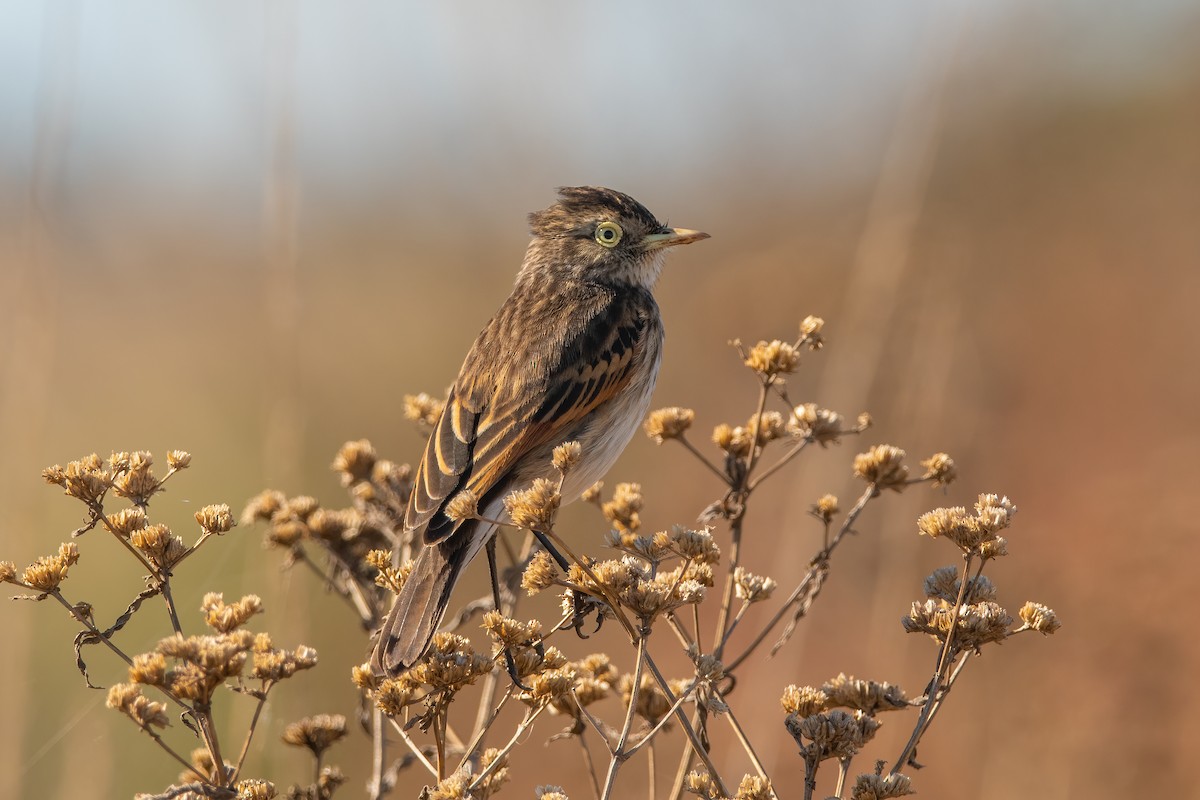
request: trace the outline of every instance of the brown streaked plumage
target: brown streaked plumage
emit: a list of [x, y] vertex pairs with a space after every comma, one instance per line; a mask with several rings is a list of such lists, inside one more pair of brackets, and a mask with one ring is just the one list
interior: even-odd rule
[[415, 565], [380, 632], [371, 663], [378, 674], [395, 675], [407, 670], [425, 653], [445, 613], [451, 592], [462, 570], [495, 534], [495, 524], [477, 520], [452, 521], [444, 512], [447, 503], [463, 489], [476, 495], [481, 517], [504, 520], [503, 497], [537, 478], [552, 476], [551, 450], [572, 439], [582, 444], [582, 461], [568, 475], [562, 491], [564, 503], [573, 500], [606, 472], [630, 440], [647, 409], [660, 362], [663, 331], [659, 310], [651, 292], [660, 272], [665, 248], [707, 238], [707, 233], [663, 227], [645, 207], [624, 193], [597, 187], [561, 188], [558, 202], [529, 216], [533, 236], [511, 295], [479, 335], [466, 358], [418, 467], [404, 522], [414, 534]]

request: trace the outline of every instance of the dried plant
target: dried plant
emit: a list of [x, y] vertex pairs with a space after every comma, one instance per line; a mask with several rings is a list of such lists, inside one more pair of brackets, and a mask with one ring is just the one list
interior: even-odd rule
[[[733, 691], [738, 671], [751, 658], [775, 653], [805, 618], [828, 578], [834, 554], [870, 506], [918, 484], [944, 488], [958, 479], [953, 458], [937, 452], [911, 470], [905, 451], [889, 444], [875, 444], [854, 457], [851, 469], [863, 488], [846, 510], [834, 495], [819, 496], [811, 507], [819, 543], [800, 574], [763, 574], [743, 560], [747, 510], [760, 487], [814, 445], [831, 446], [869, 431], [872, 418], [863, 412], [851, 422], [837, 412], [790, 398], [786, 382], [806, 355], [824, 346], [822, 319], [808, 317], [795, 340], [733, 345], [759, 389], [747, 422], [713, 427], [711, 457], [691, 436], [698, 414], [689, 408], [663, 408], [648, 415], [644, 432], [658, 444], [673, 443], [719, 480], [719, 494], [694, 524], [655, 532], [642, 530], [645, 499], [638, 484], [619, 483], [607, 496], [599, 483], [583, 496], [602, 516], [605, 530], [595, 537], [563, 536], [556, 525], [563, 483], [581, 457], [578, 443], [564, 443], [552, 454], [557, 480], [540, 479], [505, 498], [506, 525], [521, 533], [499, 537], [510, 567], [501, 575], [498, 605], [492, 594], [465, 604], [413, 670], [385, 679], [362, 664], [350, 676], [364, 698], [358, 717], [371, 736], [373, 770], [367, 793], [374, 799], [391, 793], [402, 770], [426, 771], [426, 798], [490, 798], [507, 783], [514, 746], [552, 716], [568, 723], [549, 738], [577, 743], [587, 791], [598, 800], [618, 796], [617, 779], [630, 759], [646, 759], [650, 794], [657, 780], [656, 744], [669, 735], [684, 742], [671, 794], [746, 800], [777, 797], [774, 785], [739, 719]], [[102, 526], [146, 568], [148, 585], [112, 627], [102, 630], [91, 621], [90, 606], [66, 600], [59, 587], [80, 556], [73, 542], [22, 571], [0, 562], [0, 579], [63, 603], [83, 627], [75, 648], [102, 642], [130, 665], [130, 682], [110, 689], [109, 705], [125, 714], [186, 769], [179, 784], [156, 797], [273, 797], [273, 785], [241, 777], [247, 746], [271, 687], [317, 661], [312, 649], [280, 650], [242, 627], [262, 609], [254, 595], [229, 603], [210, 593], [200, 605], [211, 635], [184, 636], [171, 594], [171, 572], [201, 544], [234, 525], [227, 507], [211, 506], [196, 514], [202, 533], [191, 547], [146, 515], [149, 501], [161, 483], [190, 462], [186, 453], [172, 453], [162, 482], [152, 476], [148, 453], [121, 454], [105, 462], [95, 456], [46, 470], [45, 477], [88, 506], [89, 521], [77, 534]], [[902, 626], [933, 640], [931, 677], [922, 696], [911, 698], [897, 685], [840, 674], [820, 686], [781, 686], [781, 725], [794, 740], [806, 775], [803, 787], [787, 787], [780, 795], [814, 797], [822, 764], [834, 762], [831, 796], [861, 800], [904, 796], [914, 791], [908, 774], [918, 745], [971, 660], [982, 648], [1028, 631], [1052, 634], [1060, 624], [1048, 607], [1029, 601], [1014, 618], [1002, 608], [984, 566], [1007, 553], [1006, 533], [1017, 510], [1008, 497], [982, 493], [973, 507], [934, 508], [916, 521], [916, 532], [953, 543], [963, 561], [928, 575]], [[241, 522], [265, 522], [267, 543], [341, 597], [364, 631], [364, 650], [410, 570], [412, 543], [401, 522], [412, 479], [410, 468], [379, 458], [369, 441], [343, 445], [332, 463], [351, 499], [346, 508], [326, 508], [313, 498], [266, 490], [247, 504]], [[310, 785], [291, 787], [288, 797], [328, 798], [345, 778], [323, 761], [326, 748], [346, 735], [346, 718], [319, 714], [288, 726], [282, 741], [311, 751], [315, 768]], [[258, 704], [237, 762], [224, 763], [211, 718], [212, 696], [224, 687], [248, 695]], [[161, 595], [173, 632], [150, 653], [127, 657], [112, 638], [145, 600]], [[882, 724], [881, 714], [898, 711], [916, 716], [902, 751], [857, 775], [851, 767]], [[726, 725], [744, 752], [744, 775], [722, 774], [708, 753], [712, 727]], [[186, 760], [158, 736], [174, 705], [205, 746]], [[592, 653], [579, 639], [588, 616], [619, 627], [628, 650]], [[521, 592], [559, 592], [562, 612], [553, 620], [520, 619]], [[405, 414], [425, 430], [440, 412], [440, 401], [420, 394], [406, 399]], [[479, 499], [465, 492], [452, 500], [447, 513], [458, 520], [479, 517]], [[667, 677], [662, 653], [678, 649], [691, 665], [685, 675]], [[765, 622], [750, 630], [746, 612], [756, 603], [774, 608]], [[539, 786], [535, 796], [548, 800], [567, 797], [561, 786]], [[110, 493], [133, 503], [114, 513], [103, 508]], [[464, 635], [473, 619], [482, 624], [481, 636]], [[551, 542], [562, 555], [559, 563], [539, 542]]]

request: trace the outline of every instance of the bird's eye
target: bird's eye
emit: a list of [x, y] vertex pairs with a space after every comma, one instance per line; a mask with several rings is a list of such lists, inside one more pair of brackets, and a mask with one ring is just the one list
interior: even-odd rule
[[595, 235], [595, 239], [602, 247], [611, 248], [617, 245], [623, 236], [623, 232], [620, 226], [610, 221], [606, 221], [598, 224]]

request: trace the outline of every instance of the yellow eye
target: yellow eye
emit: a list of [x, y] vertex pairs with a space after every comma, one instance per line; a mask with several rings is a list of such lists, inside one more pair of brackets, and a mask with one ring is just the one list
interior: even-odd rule
[[619, 225], [610, 221], [606, 221], [598, 224], [595, 235], [595, 239], [602, 247], [611, 248], [617, 245], [623, 236], [623, 232]]

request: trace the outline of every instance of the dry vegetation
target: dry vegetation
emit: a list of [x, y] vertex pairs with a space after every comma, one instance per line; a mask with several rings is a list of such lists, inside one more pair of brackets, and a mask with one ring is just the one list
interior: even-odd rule
[[[742, 665], [768, 658], [784, 647], [819, 596], [838, 553], [867, 512], [887, 514], [886, 497], [918, 486], [945, 487], [959, 478], [951, 456], [935, 452], [912, 471], [904, 450], [886, 443], [863, 448], [851, 465], [862, 491], [848, 505], [829, 493], [811, 498], [813, 556], [801, 564], [746, 564], [746, 540], [771, 534], [746, 522], [761, 485], [784, 472], [807, 451], [865, 437], [873, 422], [865, 412], [850, 421], [840, 413], [790, 396], [787, 381], [804, 356], [823, 347], [822, 319], [808, 317], [795, 340], [733, 344], [758, 390], [745, 424], [718, 424], [705, 444], [695, 436], [696, 411], [678, 406], [652, 412], [643, 427], [653, 442], [679, 447], [662, 459], [695, 459], [722, 487], [696, 521], [654, 533], [642, 527], [645, 498], [638, 484], [595, 485], [583, 498], [598, 510], [593, 533], [560, 530], [561, 483], [580, 457], [578, 444], [565, 442], [553, 455], [559, 481], [541, 481], [508, 497], [499, 609], [490, 595], [465, 603], [419, 665], [399, 677], [380, 679], [363, 663], [348, 676], [362, 693], [360, 706], [304, 718], [284, 728], [281, 742], [311, 752], [312, 772], [283, 789], [262, 778], [249, 754], [265, 707], [281, 683], [318, 665], [317, 652], [306, 645], [279, 648], [268, 633], [247, 629], [264, 610], [256, 594], [230, 602], [211, 592], [198, 602], [204, 627], [189, 612], [198, 598], [176, 596], [174, 579], [190, 556], [235, 527], [229, 506], [209, 505], [194, 513], [199, 532], [191, 544], [150, 513], [154, 498], [192, 459], [188, 453], [171, 450], [161, 479], [148, 452], [93, 455], [45, 470], [42, 477], [85, 506], [86, 521], [58, 551], [24, 568], [0, 561], [0, 580], [20, 587], [23, 598], [58, 602], [76, 621], [75, 660], [86, 685], [93, 688], [85, 658], [97, 644], [128, 666], [127, 680], [108, 688], [107, 702], [181, 770], [177, 783], [142, 798], [325, 798], [355, 794], [364, 781], [369, 798], [400, 794], [399, 776], [417, 773], [429, 799], [528, 796], [530, 787], [506, 786], [513, 763], [526, 758], [525, 774], [537, 774], [537, 749], [516, 746], [537, 737], [577, 749], [579, 766], [574, 786], [537, 786], [540, 799], [656, 795], [665, 774], [672, 800], [688, 793], [705, 798], [837, 797], [870, 800], [913, 793], [917, 747], [977, 654], [1022, 633], [1053, 633], [1060, 625], [1050, 608], [1028, 601], [1012, 616], [984, 568], [1005, 556], [1016, 506], [1004, 495], [980, 493], [973, 507], [939, 507], [903, 524], [959, 558], [925, 577], [911, 575], [914, 601], [899, 621], [926, 653], [929, 681], [915, 693], [888, 682], [838, 674], [819, 686], [738, 681]], [[265, 522], [268, 551], [313, 574], [312, 585], [362, 628], [362, 652], [406, 577], [411, 543], [399, 522], [411, 479], [409, 467], [380, 458], [368, 441], [344, 444], [332, 463], [351, 499], [345, 508], [328, 508], [312, 497], [265, 490], [247, 505], [241, 523]], [[95, 608], [63, 583], [82, 558], [77, 538], [88, 547], [119, 547], [146, 576], [123, 613]], [[777, 725], [804, 766], [802, 786], [775, 784], [741, 720], [746, 702], [763, 693], [780, 698]], [[135, 614], [151, 614], [163, 609], [161, 639], [149, 652], [132, 652], [122, 642], [122, 630]], [[350, 784], [326, 751], [340, 740], [371, 751], [371, 773]], [[245, 729], [232, 739], [218, 719], [218, 696], [233, 693], [251, 709]], [[710, 752], [717, 733], [732, 735], [742, 753], [736, 770], [717, 764]], [[561, 613], [534, 619], [520, 608], [527, 595], [559, 594]], [[911, 731], [896, 752], [876, 751], [871, 740], [885, 722]], [[409, 418], [427, 428], [439, 402], [420, 394], [405, 403]], [[605, 652], [586, 641], [602, 624], [619, 632]], [[453, 515], [476, 517], [476, 499], [464, 493], [452, 502]], [[541, 541], [550, 541], [566, 558], [557, 564]], [[770, 614], [748, 615], [760, 603]], [[669, 673], [667, 662], [688, 668]]]

